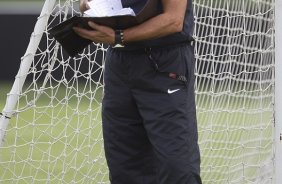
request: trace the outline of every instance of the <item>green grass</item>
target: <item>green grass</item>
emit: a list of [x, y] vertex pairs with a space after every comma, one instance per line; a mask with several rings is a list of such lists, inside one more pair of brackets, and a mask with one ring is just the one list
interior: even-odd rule
[[[21, 112], [11, 119], [8, 128], [4, 146], [0, 150], [0, 182], [5, 184], [14, 183], [45, 183], [49, 180], [51, 184], [62, 183], [98, 183], [108, 182], [107, 168], [104, 157], [99, 103], [90, 103], [89, 98], [101, 99], [101, 91], [97, 90], [97, 95], [91, 96], [89, 92], [90, 88], [85, 88], [80, 87], [76, 90], [67, 89], [62, 86], [53, 85], [46, 88], [37, 102], [30, 106], [37, 106], [36, 110], [25, 105], [29, 101], [36, 95], [31, 89], [35, 86], [26, 86], [25, 89], [31, 93], [24, 95], [18, 106]], [[267, 111], [257, 114], [244, 112], [256, 108], [257, 104], [252, 105], [245, 101], [245, 110], [239, 110], [242, 105], [239, 99], [229, 99], [229, 105], [225, 105], [229, 98], [222, 100], [215, 98], [211, 102], [208, 96], [201, 96], [204, 101], [201, 107], [211, 111], [198, 114], [200, 144], [202, 157], [202, 175], [204, 184], [224, 184], [244, 177], [244, 180], [236, 182], [242, 184], [254, 182], [254, 178], [262, 172], [261, 167], [271, 154], [272, 146], [270, 142], [272, 135], [272, 113]], [[0, 82], [1, 92], [0, 103], [3, 107], [5, 97], [4, 93], [8, 92], [11, 84]], [[216, 111], [219, 107], [231, 110], [238, 110], [238, 112]], [[55, 93], [56, 98], [48, 98]], [[76, 95], [84, 92], [85, 96]], [[242, 170], [242, 163], [246, 165]], [[258, 141], [257, 137], [264, 138]], [[66, 96], [70, 98], [64, 100]], [[251, 127], [246, 129], [243, 127]]]
[[1, 80], [3, 81], [0, 80], [0, 110], [1, 112], [4, 107], [7, 96], [7, 94], [10, 90], [12, 86], [12, 82], [10, 81], [5, 81]]
[[[50, 178], [50, 183], [62, 183], [61, 180], [67, 183], [75, 182], [76, 183], [97, 183], [107, 181], [107, 168], [105, 163], [101, 130], [101, 121], [99, 104], [95, 102], [90, 104], [88, 97], [75, 98], [75, 91], [60, 87], [46, 90], [39, 98], [37, 102], [33, 104], [37, 109], [27, 107], [25, 104], [36, 94], [31, 91], [28, 95], [22, 97], [18, 106], [21, 112], [12, 118], [9, 124], [4, 145], [0, 152], [0, 179], [1, 183], [40, 183], [45, 182]], [[5, 99], [2, 94], [9, 91], [9, 84], [5, 83], [1, 83], [3, 87], [1, 91], [1, 106], [3, 106]], [[91, 97], [101, 99], [101, 90], [98, 90], [96, 95]], [[51, 100], [47, 97], [53, 93], [56, 93], [56, 98]], [[63, 101], [67, 93], [70, 97], [67, 101]], [[89, 89], [78, 88], [83, 92], [87, 92]], [[27, 86], [25, 90], [31, 90]], [[89, 176], [90, 178], [84, 177]]]

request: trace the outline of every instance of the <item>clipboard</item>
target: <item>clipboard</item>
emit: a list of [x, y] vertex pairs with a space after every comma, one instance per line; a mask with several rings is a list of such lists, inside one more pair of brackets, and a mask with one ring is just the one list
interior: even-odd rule
[[79, 36], [73, 31], [72, 27], [80, 27], [86, 29], [93, 30], [88, 25], [88, 21], [92, 21], [98, 24], [110, 27], [114, 29], [124, 29], [140, 24], [145, 21], [161, 13], [158, 6], [159, 0], [148, 0], [140, 12], [136, 16], [128, 15], [117, 16], [105, 17], [88, 17], [74, 16], [69, 19], [65, 21], [60, 23], [48, 31], [62, 46], [71, 57], [73, 57], [80, 52], [92, 42], [91, 40], [85, 39]]

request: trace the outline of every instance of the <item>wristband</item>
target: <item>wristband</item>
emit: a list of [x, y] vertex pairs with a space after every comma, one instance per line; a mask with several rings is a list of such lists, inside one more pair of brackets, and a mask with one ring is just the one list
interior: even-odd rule
[[115, 30], [115, 41], [114, 46], [117, 47], [124, 47], [124, 37], [123, 30]]

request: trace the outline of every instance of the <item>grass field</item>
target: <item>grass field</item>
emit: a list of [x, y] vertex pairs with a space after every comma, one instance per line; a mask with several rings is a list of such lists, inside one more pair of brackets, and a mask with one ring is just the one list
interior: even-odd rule
[[4, 107], [7, 95], [8, 91], [9, 92], [12, 85], [12, 81], [6, 81], [2, 80], [2, 82], [0, 79], [0, 109], [2, 110], [0, 110], [1, 112]]
[[[46, 88], [46, 93], [42, 94], [37, 103], [31, 105], [38, 108], [27, 108], [24, 104], [35, 94], [27, 88], [25, 89], [31, 92], [19, 103], [18, 108], [21, 112], [17, 116], [13, 117], [9, 125], [4, 147], [0, 150], [0, 178], [1, 184], [16, 183], [52, 183], [107, 183], [108, 174], [103, 151], [103, 139], [102, 141], [100, 110], [98, 102], [90, 103], [89, 98], [93, 97], [99, 100], [102, 92], [98, 90], [97, 95], [92, 96], [88, 93], [89, 89], [80, 89], [79, 93], [72, 90], [54, 87], [53, 90]], [[256, 178], [260, 173], [269, 172], [261, 169], [273, 164], [270, 157], [272, 156], [272, 145], [271, 141], [272, 133], [272, 114], [268, 111], [257, 114], [244, 112], [253, 109], [252, 104], [244, 110], [240, 110], [240, 104], [230, 106], [225, 108], [233, 108], [239, 111], [231, 113], [225, 111], [211, 110], [214, 108], [219, 108], [220, 102], [216, 103], [217, 106], [211, 107], [211, 103], [207, 100], [205, 106], [201, 106], [202, 110], [198, 115], [200, 143], [201, 143], [202, 163], [202, 176], [205, 184], [224, 184], [232, 181], [239, 184], [252, 183], [256, 183], [257, 179], [264, 180], [260, 178]], [[6, 82], [1, 82], [0, 88], [1, 90], [0, 105], [2, 110], [4, 103], [5, 97], [4, 93], [8, 92], [11, 84]], [[48, 98], [54, 93], [57, 98]], [[64, 99], [67, 93], [69, 97], [68, 101]], [[83, 92], [85, 96], [78, 96]], [[211, 109], [205, 112], [204, 108]]]
[[[102, 143], [100, 109], [97, 103], [90, 103], [83, 97], [79, 100], [70, 98], [66, 103], [69, 104], [63, 104], [62, 100], [66, 91], [57, 91], [56, 99], [52, 100], [46, 98], [48, 94], [43, 94], [36, 104], [37, 110], [28, 108], [16, 116], [10, 121], [4, 146], [1, 150], [0, 155], [0, 179], [1, 183], [40, 183], [51, 178], [49, 183], [63, 183], [62, 181], [69, 183], [100, 183], [107, 180], [107, 169], [104, 158]], [[9, 91], [10, 84], [3, 82], [1, 84], [1, 110], [4, 105], [4, 100], [3, 93]], [[99, 99], [101, 95], [99, 90], [94, 98]], [[70, 96], [72, 92], [68, 91]], [[24, 98], [23, 103], [26, 103]]]

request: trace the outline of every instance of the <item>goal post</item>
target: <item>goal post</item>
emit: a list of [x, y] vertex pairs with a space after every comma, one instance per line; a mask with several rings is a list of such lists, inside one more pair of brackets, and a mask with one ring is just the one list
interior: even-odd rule
[[276, 149], [275, 156], [276, 161], [275, 164], [275, 182], [278, 184], [278, 183], [282, 183], [282, 115], [281, 111], [282, 105], [282, 96], [281, 98], [282, 90], [282, 81], [281, 83], [282, 75], [282, 19], [278, 18], [282, 16], [282, 0], [276, 0], [275, 9], [275, 18], [276, 16], [275, 23], [275, 81], [276, 79], [275, 86], [275, 142], [276, 140], [275, 151]]
[[[281, 24], [279, 19], [281, 12], [281, 0], [193, 0], [193, 5], [195, 22], [194, 41], [196, 63], [195, 70], [196, 81], [195, 86], [199, 139], [202, 160], [201, 167], [201, 174], [204, 184], [281, 184], [281, 143], [280, 139], [281, 129], [281, 86], [282, 69], [279, 61], [282, 57], [278, 49], [281, 49]], [[104, 154], [101, 124], [101, 102], [103, 95], [103, 76], [105, 55], [107, 48], [101, 44], [92, 44], [74, 58], [70, 58], [56, 41], [47, 33], [50, 28], [72, 16], [79, 14], [78, 4], [80, 0], [46, 0], [37, 22], [25, 55], [22, 59], [20, 68], [11, 91], [8, 95], [6, 104], [0, 116], [0, 138], [4, 140], [0, 147], [0, 183], [87, 183], [108, 184], [108, 170]]]
[[31, 64], [34, 58], [34, 56], [37, 50], [43, 34], [44, 34], [44, 30], [46, 27], [50, 14], [51, 10], [52, 11], [55, 4], [56, 0], [46, 0], [43, 6], [41, 13], [35, 26], [34, 31], [31, 37], [30, 42], [28, 46], [25, 54], [22, 58], [21, 64], [17, 75], [15, 78], [15, 80], [11, 90], [7, 98], [6, 104], [2, 112], [2, 115], [0, 121], [0, 147], [1, 147], [3, 140], [4, 142], [5, 133], [9, 120], [14, 112], [18, 99], [27, 76], [30, 69]]

